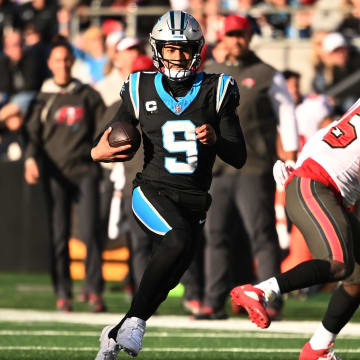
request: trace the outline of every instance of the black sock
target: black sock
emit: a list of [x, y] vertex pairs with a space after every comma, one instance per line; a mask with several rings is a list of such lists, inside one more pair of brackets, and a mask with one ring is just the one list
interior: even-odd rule
[[330, 262], [323, 260], [310, 260], [300, 264], [296, 266], [292, 269], [282, 274], [276, 276], [279, 286], [281, 293], [287, 293], [296, 290], [319, 284], [326, 283], [330, 281], [332, 276], [330, 270]]
[[348, 322], [351, 318], [357, 309], [359, 305], [359, 300], [353, 297], [347, 293], [342, 285], [336, 289], [333, 294], [328, 305], [328, 307], [322, 322], [324, 327], [329, 331], [337, 335], [341, 330]]

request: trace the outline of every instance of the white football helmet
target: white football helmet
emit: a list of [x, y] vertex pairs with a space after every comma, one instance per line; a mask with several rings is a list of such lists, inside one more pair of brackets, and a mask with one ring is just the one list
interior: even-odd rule
[[[193, 16], [185, 12], [178, 10], [177, 11], [171, 10], [160, 17], [154, 26], [150, 35], [150, 44], [152, 48], [153, 56], [153, 62], [156, 68], [170, 79], [180, 81], [186, 79], [197, 71], [200, 65], [201, 59], [200, 53], [204, 44], [204, 37], [199, 23]], [[162, 49], [165, 44], [181, 45], [186, 46], [191, 46], [192, 50], [192, 57], [190, 65], [188, 65], [188, 61], [184, 61], [184, 68], [179, 70], [169, 69], [166, 65], [166, 63], [171, 63], [171, 61], [163, 58], [162, 53]]]

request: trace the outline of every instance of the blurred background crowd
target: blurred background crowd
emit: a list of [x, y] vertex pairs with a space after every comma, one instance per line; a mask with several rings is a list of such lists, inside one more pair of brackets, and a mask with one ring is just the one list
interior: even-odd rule
[[[206, 42], [202, 55], [203, 68], [212, 62], [226, 63], [229, 54], [224, 42], [226, 17], [236, 14], [249, 20], [252, 36], [250, 46], [264, 62], [271, 64], [283, 74], [296, 109], [300, 146], [319, 128], [339, 117], [360, 95], [360, 0], [137, 0], [16, 0], [0, 0], [0, 155], [1, 177], [11, 182], [14, 176], [20, 177], [24, 188], [30, 185], [25, 184], [23, 172], [8, 171], [15, 162], [24, 168], [24, 155], [28, 140], [27, 123], [35, 111], [33, 105], [45, 81], [54, 74], [49, 67], [48, 59], [51, 43], [59, 35], [70, 43], [75, 60], [71, 70], [73, 77], [88, 85], [100, 94], [104, 104], [99, 129], [116, 113], [119, 103], [119, 93], [128, 73], [143, 70], [154, 70], [148, 38], [155, 20], [169, 9], [188, 11], [201, 23]], [[106, 165], [101, 166], [101, 177], [97, 190], [100, 198], [98, 223], [103, 250], [125, 245], [130, 251], [127, 288], [131, 292], [138, 285], [146, 262], [151, 253], [151, 244], [132, 219], [130, 212], [131, 180], [142, 165], [142, 155], [140, 150], [134, 160], [128, 164]], [[257, 259], [235, 208], [229, 221], [234, 225], [227, 237], [228, 259], [227, 264], [230, 280], [226, 279], [226, 290], [237, 284], [257, 280]], [[283, 208], [283, 191], [277, 188], [274, 207], [279, 245], [282, 251], [282, 269], [285, 270], [310, 256], [301, 240], [301, 236], [287, 223]], [[204, 308], [204, 252], [200, 251], [195, 263], [184, 278], [185, 289], [184, 304], [186, 309], [199, 318], [227, 318], [224, 309]], [[93, 295], [92, 311], [106, 311], [101, 295], [102, 290], [92, 295], [85, 287], [78, 300], [86, 301]], [[71, 311], [71, 302], [58, 302], [58, 310]], [[67, 112], [67, 120], [76, 122], [76, 113]], [[73, 233], [82, 240], [74, 217]], [[280, 306], [274, 318], [282, 316]], [[16, 242], [16, 235], [6, 241]], [[251, 86], [249, 79], [241, 85]], [[36, 212], [36, 204], [32, 204], [31, 209]], [[242, 30], [240, 23], [235, 24]]]
[[[3, 75], [0, 79], [1, 104], [0, 119], [1, 132], [0, 159], [14, 160], [20, 156], [22, 143], [15, 147], [12, 140], [20, 128], [31, 101], [45, 79], [50, 76], [47, 61], [49, 43], [56, 34], [64, 35], [73, 45], [76, 61], [72, 71], [81, 82], [94, 86], [103, 96], [106, 105], [110, 105], [118, 99], [118, 91], [121, 87], [121, 79], [125, 78], [128, 72], [151, 66], [150, 55], [147, 39], [156, 18], [167, 9], [181, 9], [192, 13], [201, 24], [206, 38], [206, 45], [203, 51], [203, 64], [208, 58], [221, 62], [227, 56], [221, 41], [224, 31], [224, 18], [230, 14], [246, 15], [250, 19], [253, 32], [252, 47], [264, 53], [265, 61], [283, 70], [293, 70], [298, 72], [300, 90], [306, 94], [313, 93], [330, 95], [336, 99], [342, 97], [341, 103], [336, 104], [341, 112], [345, 100], [345, 108], [358, 96], [356, 92], [356, 77], [352, 79], [354, 85], [346, 84], [340, 88], [333, 87], [350, 73], [356, 73], [359, 58], [358, 47], [360, 32], [360, 0], [242, 0], [222, 1], [218, 0], [148, 1], [73, 0], [55, 1], [45, 0], [23, 1], [1, 0], [0, 5], [0, 67]], [[348, 99], [344, 100], [348, 92], [353, 94]], [[330, 32], [332, 36], [323, 41]], [[296, 51], [302, 51], [300, 58]], [[110, 85], [116, 83], [115, 88]]]

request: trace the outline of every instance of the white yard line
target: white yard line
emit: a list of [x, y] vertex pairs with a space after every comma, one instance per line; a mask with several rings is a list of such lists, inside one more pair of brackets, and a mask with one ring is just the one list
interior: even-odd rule
[[[303, 339], [311, 335], [309, 334], [299, 334], [259, 332], [235, 332], [236, 330], [232, 332], [227, 331], [225, 332], [217, 332], [213, 333], [209, 332], [191, 332], [187, 331], [186, 333], [177, 331], [175, 332], [169, 332], [163, 331], [159, 332], [155, 331], [149, 331], [146, 333], [146, 337], [155, 338], [163, 337], [164, 338], [213, 338], [236, 339], [252, 338], [263, 339]], [[99, 331], [68, 331], [46, 330], [0, 330], [0, 336], [53, 336], [60, 337], [58, 336], [67, 337], [99, 337]], [[352, 340], [360, 340], [360, 335], [356, 336], [352, 335], [345, 335], [341, 338]]]
[[[195, 352], [218, 352], [225, 353], [223, 352], [242, 353], [246, 352], [251, 353], [297, 353], [300, 351], [297, 349], [287, 349], [265, 348], [242, 348], [237, 348], [146, 348], [142, 349], [142, 352], [184, 352], [188, 353]], [[19, 351], [28, 351], [32, 350], [39, 351], [72, 351], [76, 352], [83, 351], [96, 351], [99, 349], [95, 347], [56, 347], [34, 346], [0, 346], [0, 351], [10, 351], [14, 350]], [[360, 353], [360, 349], [337, 349], [337, 353]]]
[[[156, 327], [194, 329], [227, 330], [244, 332], [263, 331], [264, 334], [275, 333], [311, 334], [319, 325], [321, 321], [281, 321], [273, 322], [268, 329], [261, 330], [248, 320], [244, 319], [231, 318], [227, 320], [205, 320], [197, 321], [185, 316], [157, 316], [151, 317], [147, 323], [149, 327]], [[83, 313], [65, 313], [44, 311], [5, 309], [0, 309], [0, 321], [35, 322], [57, 322], [98, 325], [115, 324], [121, 320], [124, 314], [111, 314], [107, 313], [103, 314]], [[355, 336], [360, 335], [360, 323], [348, 323], [342, 331], [340, 335], [350, 335]]]

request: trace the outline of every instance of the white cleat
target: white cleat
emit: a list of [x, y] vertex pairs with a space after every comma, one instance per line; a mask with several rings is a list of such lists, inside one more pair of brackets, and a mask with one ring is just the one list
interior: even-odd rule
[[114, 339], [108, 337], [109, 333], [111, 330], [115, 325], [109, 325], [105, 327], [104, 327], [101, 334], [99, 339], [100, 343], [100, 349], [95, 359], [96, 360], [115, 360], [117, 356], [120, 351], [120, 347], [119, 346], [115, 341]]
[[117, 336], [116, 341], [117, 341], [116, 345], [122, 350], [131, 356], [136, 357], [142, 348], [142, 341], [145, 331], [146, 325], [146, 321], [136, 317], [132, 317], [125, 320], [125, 321], [119, 330]]

